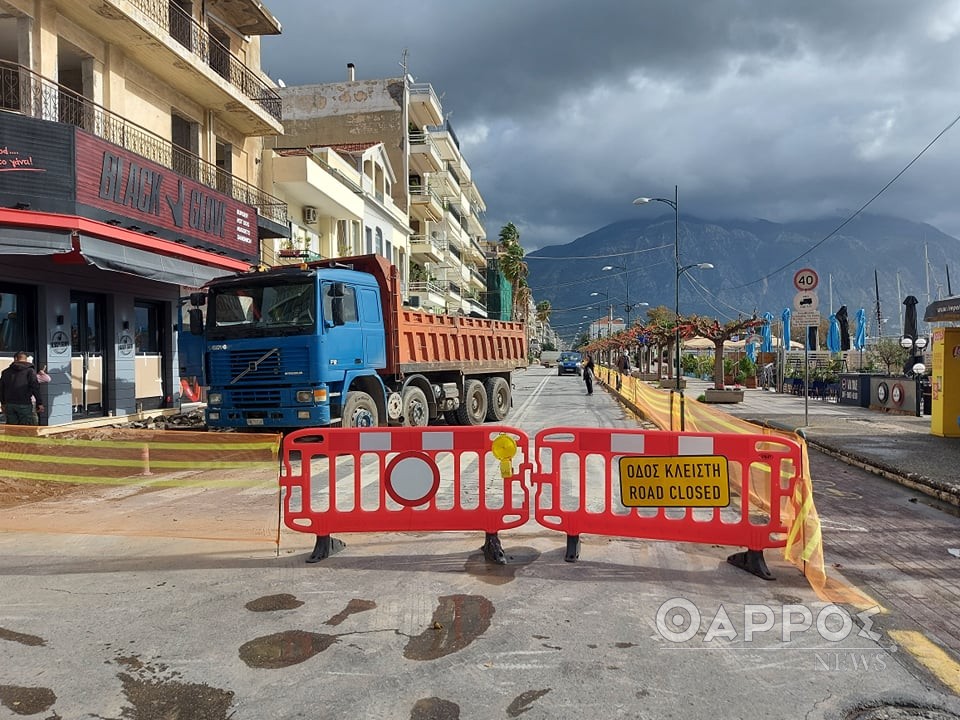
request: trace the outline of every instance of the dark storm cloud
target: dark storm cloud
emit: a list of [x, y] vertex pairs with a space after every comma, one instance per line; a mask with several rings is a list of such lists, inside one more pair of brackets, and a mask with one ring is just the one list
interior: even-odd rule
[[[277, 0], [269, 6], [284, 25], [283, 36], [264, 40], [263, 68], [289, 85], [343, 80], [347, 61], [356, 64], [358, 78], [400, 76], [403, 49], [407, 49], [410, 74], [439, 93], [488, 208], [487, 232], [494, 237], [504, 222], [517, 223], [527, 248], [566, 242], [610, 222], [654, 210], [629, 206], [636, 195], [672, 195], [674, 183], [680, 186], [681, 210], [702, 217], [763, 217], [774, 220], [814, 216], [862, 206], [960, 112], [955, 75], [960, 62], [958, 4], [944, 0], [811, 2], [751, 0], [561, 2], [554, 0], [319, 3], [312, 0]], [[960, 218], [954, 192], [960, 143], [956, 130], [949, 133], [871, 208], [928, 222], [960, 236]]]

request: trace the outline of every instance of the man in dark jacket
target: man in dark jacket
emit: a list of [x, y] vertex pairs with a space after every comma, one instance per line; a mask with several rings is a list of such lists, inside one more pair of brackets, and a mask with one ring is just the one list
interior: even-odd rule
[[[38, 412], [43, 412], [43, 406], [40, 402], [40, 390], [35, 368], [28, 360], [28, 353], [22, 351], [16, 353], [13, 361], [0, 375], [0, 409], [5, 415], [7, 425], [39, 425]], [[35, 397], [38, 402], [35, 410], [33, 402]]]

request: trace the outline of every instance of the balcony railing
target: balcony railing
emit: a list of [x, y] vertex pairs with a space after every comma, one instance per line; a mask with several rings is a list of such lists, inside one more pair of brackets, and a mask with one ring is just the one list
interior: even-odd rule
[[278, 121], [282, 120], [282, 102], [278, 93], [268, 85], [251, 69], [231, 53], [229, 49], [214, 37], [187, 13], [168, 0], [130, 0], [134, 6], [168, 33], [171, 37], [206, 63], [211, 69], [238, 89], [243, 95], [252, 100]]
[[73, 125], [102, 139], [115, 144], [257, 209], [260, 215], [282, 225], [287, 225], [287, 205], [277, 198], [142, 127], [94, 103], [70, 89], [53, 82], [20, 65], [0, 60], [0, 110], [14, 111], [30, 117]]
[[445, 295], [445, 292], [442, 286], [434, 282], [412, 282], [408, 285], [410, 294], [431, 293], [441, 296]]

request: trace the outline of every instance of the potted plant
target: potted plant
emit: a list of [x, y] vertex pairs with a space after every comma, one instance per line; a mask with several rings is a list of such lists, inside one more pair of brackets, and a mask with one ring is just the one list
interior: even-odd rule
[[737, 364], [738, 366], [736, 374], [739, 382], [748, 388], [757, 388], [756, 364], [749, 356], [744, 355]]

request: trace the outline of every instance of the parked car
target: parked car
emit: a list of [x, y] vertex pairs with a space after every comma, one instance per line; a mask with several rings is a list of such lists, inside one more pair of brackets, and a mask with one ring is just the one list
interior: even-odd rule
[[563, 375], [568, 373], [572, 373], [577, 375], [581, 375], [581, 365], [582, 357], [580, 352], [563, 352], [558, 359], [557, 368], [558, 366], [558, 375]]

